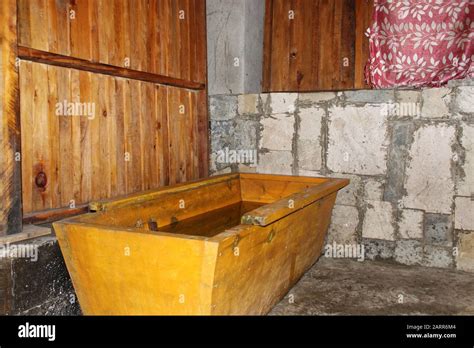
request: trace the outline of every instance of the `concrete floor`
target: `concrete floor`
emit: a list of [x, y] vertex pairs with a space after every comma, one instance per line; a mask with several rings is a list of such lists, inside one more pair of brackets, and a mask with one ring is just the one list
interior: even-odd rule
[[407, 314], [416, 315], [451, 315], [474, 314], [474, 274], [451, 270], [402, 265], [376, 261], [359, 262], [354, 260], [321, 258], [300, 280], [289, 292], [286, 296], [272, 311], [270, 315], [399, 315]]

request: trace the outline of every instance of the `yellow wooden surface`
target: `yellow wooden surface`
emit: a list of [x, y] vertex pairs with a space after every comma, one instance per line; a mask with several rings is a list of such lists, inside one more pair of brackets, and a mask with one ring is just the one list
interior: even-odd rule
[[281, 175], [255, 174], [247, 173], [240, 173], [242, 192], [241, 191], [242, 200], [266, 203], [270, 203], [313, 186], [327, 182], [328, 178], [300, 177]]
[[106, 226], [135, 227], [138, 220], [145, 224], [151, 220], [157, 222], [158, 226], [163, 226], [175, 222], [189, 218], [193, 216], [240, 202], [240, 182], [237, 177], [231, 177], [224, 180], [215, 180], [214, 184], [202, 185], [196, 184], [193, 188], [193, 184], [181, 186], [181, 189], [175, 188], [167, 190], [166, 189], [152, 192], [139, 199], [132, 205], [119, 205], [114, 208], [107, 207], [105, 211], [101, 213], [89, 215], [77, 218], [78, 220]]
[[[307, 188], [300, 192], [294, 193], [273, 203], [267, 204], [242, 216], [242, 223], [255, 224], [265, 226], [294, 212], [326, 196], [331, 193], [344, 187], [349, 183], [349, 179], [332, 179], [332, 180]], [[261, 182], [263, 188], [269, 181], [262, 181]]]
[[159, 314], [165, 315], [210, 314], [211, 298], [217, 243], [190, 238], [167, 236], [158, 234], [154, 235], [88, 225], [55, 223], [54, 227], [83, 313], [87, 315], [136, 315]]
[[[320, 256], [338, 189], [347, 184], [347, 180], [231, 174], [156, 191], [102, 204], [103, 212], [71, 218], [54, 224], [59, 242], [83, 310], [85, 314], [265, 314], [283, 297], [286, 292]], [[295, 211], [271, 222], [265, 226], [240, 224], [212, 237], [149, 231], [130, 225], [138, 219], [147, 219], [154, 210], [159, 209], [156, 218], [159, 225], [167, 221], [192, 216], [240, 201], [244, 197], [264, 195], [264, 201], [275, 202], [284, 194], [292, 194], [298, 187], [303, 190], [310, 185], [310, 197], [303, 192], [292, 196], [298, 200]], [[176, 205], [179, 199], [191, 202], [187, 211], [177, 212]], [[248, 191], [250, 187], [258, 187], [256, 193], [244, 192], [244, 185]], [[248, 214], [258, 215], [260, 207]], [[281, 211], [279, 204], [270, 211]]]
[[209, 178], [199, 179], [166, 187], [127, 195], [109, 200], [99, 201], [94, 201], [89, 204], [90, 209], [93, 211], [104, 211], [126, 206], [158, 199], [163, 197], [172, 193], [178, 193], [192, 190], [207, 186], [213, 185], [217, 183], [228, 182], [239, 178], [239, 174], [225, 174], [223, 175], [214, 176]]
[[241, 225], [218, 236], [214, 240], [219, 242], [219, 249], [214, 280], [214, 289], [212, 297], [213, 306], [212, 314], [238, 315], [247, 314], [265, 314], [282, 298], [291, 287], [320, 256], [336, 195], [332, 194], [321, 200], [311, 204], [296, 212], [265, 227], [254, 225]]

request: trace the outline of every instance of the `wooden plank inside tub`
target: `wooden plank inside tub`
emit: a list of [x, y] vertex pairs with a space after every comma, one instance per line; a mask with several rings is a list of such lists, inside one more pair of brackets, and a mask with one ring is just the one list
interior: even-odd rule
[[103, 211], [124, 206], [158, 199], [170, 194], [196, 189], [217, 184], [217, 183], [234, 181], [239, 178], [239, 174], [225, 174], [223, 175], [216, 176], [209, 178], [196, 180], [174, 185], [170, 187], [166, 187], [133, 194], [106, 201], [98, 201], [89, 203], [89, 207], [91, 211]]
[[328, 179], [328, 181], [303, 190], [303, 191], [288, 196], [273, 203], [265, 205], [250, 212], [244, 215], [241, 220], [243, 224], [251, 224], [263, 226], [266, 226], [318, 200], [331, 194], [348, 185], [349, 181], [348, 179]]
[[104, 226], [137, 227], [146, 229], [149, 223], [155, 224], [160, 228], [202, 214], [237, 203], [241, 202], [240, 189], [240, 183], [238, 175], [226, 175], [221, 177], [208, 179], [149, 192], [141, 195], [134, 195], [118, 202], [113, 201], [102, 207], [102, 212], [98, 214], [93, 214], [78, 218], [79, 221], [97, 224]]
[[295, 193], [300, 192], [307, 188], [327, 182], [329, 178], [300, 177], [285, 175], [273, 175], [242, 173], [240, 176], [242, 196], [242, 201], [248, 201], [264, 203], [271, 203]]

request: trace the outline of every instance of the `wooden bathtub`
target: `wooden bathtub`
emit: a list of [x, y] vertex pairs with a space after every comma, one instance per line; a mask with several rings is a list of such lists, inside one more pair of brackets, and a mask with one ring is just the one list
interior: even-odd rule
[[289, 289], [320, 256], [337, 192], [350, 182], [345, 179], [318, 178], [251, 174], [228, 174], [133, 195], [107, 202], [92, 203], [90, 207], [94, 212], [54, 223], [54, 228], [83, 313], [89, 315], [124, 315], [155, 314], [160, 315], [265, 314], [282, 298]]

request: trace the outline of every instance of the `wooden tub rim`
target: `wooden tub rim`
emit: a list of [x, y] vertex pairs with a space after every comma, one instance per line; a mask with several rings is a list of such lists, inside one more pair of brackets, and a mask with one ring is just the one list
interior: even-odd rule
[[[143, 234], [152, 237], [168, 237], [197, 240], [217, 243], [229, 237], [240, 233], [251, 226], [265, 227], [283, 218], [300, 210], [324, 197], [336, 192], [349, 184], [349, 179], [341, 178], [315, 177], [265, 174], [242, 173], [230, 173], [202, 179], [195, 180], [166, 187], [141, 192], [121, 198], [104, 201], [93, 202], [89, 204], [99, 210], [61, 220], [53, 223], [54, 228], [65, 224], [72, 225], [77, 225], [85, 228]], [[315, 185], [280, 199], [272, 203], [268, 203], [245, 214], [241, 219], [240, 224], [227, 229], [213, 236], [208, 237], [204, 236], [184, 234], [162, 231], [150, 231], [140, 228], [99, 224], [90, 220], [106, 213], [108, 210], [132, 205], [162, 198], [166, 198], [167, 195], [197, 189], [203, 187], [241, 178], [280, 181], [306, 182]], [[288, 208], [289, 200], [294, 200], [294, 208]]]

